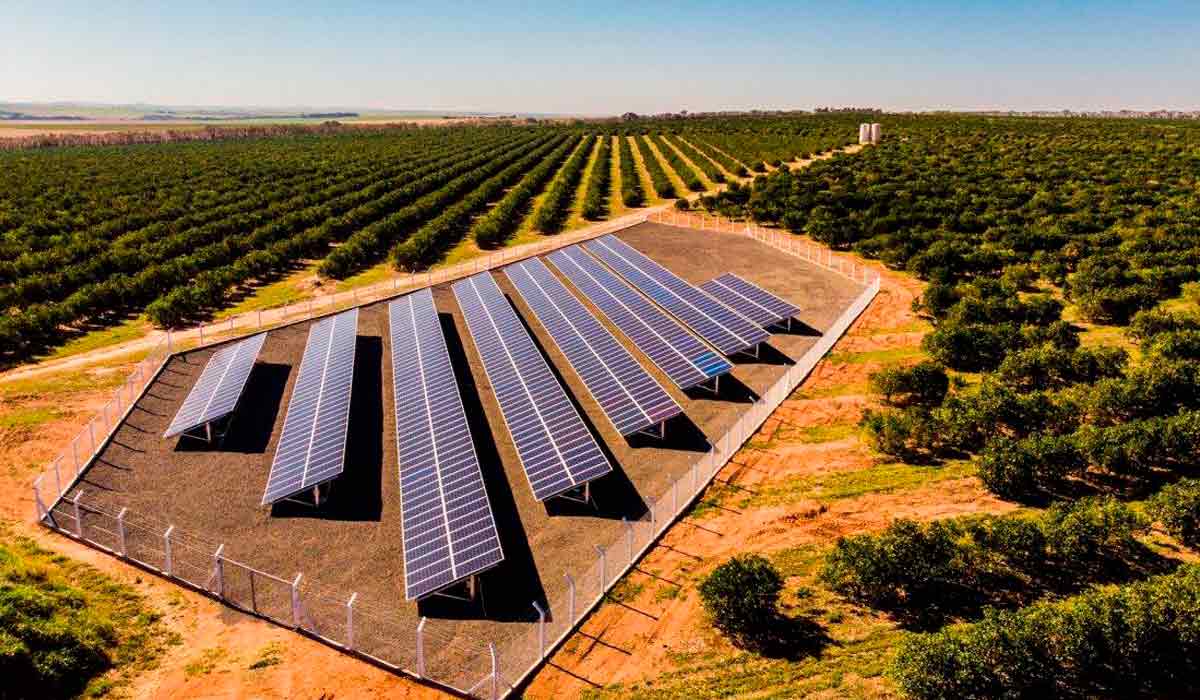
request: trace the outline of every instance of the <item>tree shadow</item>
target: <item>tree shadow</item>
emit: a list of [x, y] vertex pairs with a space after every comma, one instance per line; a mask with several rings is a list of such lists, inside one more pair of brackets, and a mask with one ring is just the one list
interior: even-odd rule
[[984, 571], [965, 581], [941, 581], [917, 594], [891, 605], [881, 604], [872, 607], [889, 612], [901, 627], [915, 631], [934, 631], [954, 622], [980, 619], [988, 608], [1012, 610], [1024, 607], [1048, 596], [1067, 597], [1081, 594], [1096, 585], [1131, 583], [1174, 571], [1182, 562], [1159, 554], [1139, 541], [1126, 546], [1105, 548], [1090, 559], [1071, 561], [1052, 558]]
[[382, 339], [377, 336], [357, 336], [355, 361], [343, 473], [329, 485], [329, 497], [320, 507], [282, 501], [274, 504], [271, 511], [272, 517], [304, 517], [316, 519], [347, 521], [379, 521], [382, 516], [383, 414]]
[[437, 596], [427, 597], [417, 603], [420, 615], [445, 619], [488, 619], [500, 621], [530, 621], [538, 619], [531, 603], [535, 601], [545, 609], [549, 608], [546, 596], [512, 490], [507, 478], [471, 371], [462, 340], [450, 314], [438, 314], [446, 340], [452, 366], [477, 455], [505, 558], [502, 563], [480, 575], [480, 595], [472, 602]]
[[835, 642], [828, 632], [819, 622], [803, 616], [791, 617], [777, 612], [772, 621], [752, 636], [742, 636], [735, 640], [735, 645], [768, 658], [795, 661], [811, 657], [819, 657], [827, 647]]

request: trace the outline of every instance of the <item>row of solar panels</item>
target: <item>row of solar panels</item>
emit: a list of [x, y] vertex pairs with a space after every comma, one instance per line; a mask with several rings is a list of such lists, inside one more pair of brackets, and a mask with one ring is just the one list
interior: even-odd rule
[[[435, 592], [503, 561], [503, 553], [431, 292], [428, 288], [389, 303], [389, 312], [407, 596], [411, 600]], [[553, 253], [548, 258], [568, 280], [682, 390], [726, 374], [733, 366], [646, 299], [652, 299], [725, 355], [745, 351], [770, 337], [763, 328], [796, 315], [800, 309], [735, 276], [726, 274], [697, 289], [612, 235]], [[490, 273], [480, 273], [452, 286], [535, 498], [540, 501], [572, 491], [611, 471], [611, 465]], [[661, 425], [683, 409], [538, 258], [508, 266], [504, 272], [619, 433], [626, 436]], [[357, 309], [315, 322], [311, 329], [262, 502], [274, 503], [318, 487], [339, 475], [343, 468], [353, 372]], [[168, 437], [208, 424], [232, 412], [264, 339], [262, 334], [220, 350], [212, 357], [166, 433]]]

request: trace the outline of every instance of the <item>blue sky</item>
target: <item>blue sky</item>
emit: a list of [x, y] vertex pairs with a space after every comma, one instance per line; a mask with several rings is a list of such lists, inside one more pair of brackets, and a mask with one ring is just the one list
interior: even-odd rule
[[807, 108], [822, 105], [871, 105], [894, 109], [1172, 108], [1200, 109], [1200, 0], [900, 2], [631, 2], [608, 0], [601, 2], [340, 2], [207, 2], [86, 2], [11, 0], [0, 14], [0, 101], [78, 100], [188, 105], [291, 106], [295, 105], [602, 114], [686, 109]]

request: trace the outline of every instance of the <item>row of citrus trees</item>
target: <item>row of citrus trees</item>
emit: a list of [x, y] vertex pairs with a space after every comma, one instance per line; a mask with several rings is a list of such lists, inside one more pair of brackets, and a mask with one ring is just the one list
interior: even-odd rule
[[[758, 179], [750, 198], [739, 192], [714, 198], [742, 215], [806, 233], [836, 248], [849, 248], [928, 282], [915, 308], [933, 326], [921, 343], [930, 360], [881, 372], [870, 379], [883, 404], [863, 418], [864, 434], [878, 452], [913, 464], [970, 459], [987, 489], [1004, 498], [1051, 508], [1029, 516], [924, 525], [901, 523], [881, 534], [840, 540], [828, 557], [824, 584], [847, 597], [935, 632], [905, 638], [892, 673], [903, 691], [916, 698], [1124, 695], [1180, 686], [1194, 691], [1196, 572], [1180, 565], [1200, 544], [1200, 484], [1190, 480], [1200, 464], [1200, 205], [1189, 195], [1196, 181], [1195, 124], [1177, 123], [922, 117], [889, 120], [894, 139], [857, 154]], [[1175, 541], [1169, 550], [1145, 546], [1153, 520]], [[1089, 335], [1074, 318], [1114, 328]], [[1124, 582], [1119, 588], [1089, 588], [1107, 581]], [[985, 614], [985, 604], [1007, 610]]]
[[[641, 206], [645, 202], [637, 167], [637, 148], [660, 196], [674, 196], [669, 170], [696, 189], [705, 186], [696, 169], [719, 182], [721, 170], [681, 137], [596, 135], [578, 127], [496, 126], [479, 128], [408, 130], [226, 142], [167, 144], [130, 148], [81, 148], [0, 154], [6, 164], [28, 177], [14, 179], [11, 167], [0, 176], [13, 190], [0, 193], [0, 210], [8, 218], [0, 243], [21, 250], [0, 262], [0, 339], [8, 358], [25, 357], [61, 342], [64, 328], [87, 329], [112, 324], [139, 310], [163, 327], [191, 323], [225, 304], [231, 289], [270, 279], [305, 259], [320, 259], [319, 275], [342, 279], [390, 257], [401, 269], [414, 270], [433, 264], [468, 234], [483, 248], [500, 245], [526, 222], [542, 234], [562, 230], [576, 205], [583, 219], [605, 218], [612, 190], [613, 156], [620, 160], [620, 196], [627, 207]], [[32, 182], [44, 191], [24, 210], [17, 195], [29, 193]], [[59, 165], [71, 188], [49, 183], [47, 174]], [[121, 182], [111, 162], [135, 171]], [[52, 223], [40, 213], [57, 211]]]
[[[263, 191], [293, 181], [326, 175], [400, 153], [417, 152], [431, 143], [428, 136], [414, 130], [389, 130], [386, 135], [362, 136], [348, 135], [127, 147], [50, 149], [41, 151], [16, 151], [0, 155], [0, 261], [12, 261], [27, 253], [68, 247], [78, 240], [108, 239], [152, 224], [166, 222], [238, 201], [250, 191]], [[7, 280], [6, 267], [0, 265], [0, 279]]]

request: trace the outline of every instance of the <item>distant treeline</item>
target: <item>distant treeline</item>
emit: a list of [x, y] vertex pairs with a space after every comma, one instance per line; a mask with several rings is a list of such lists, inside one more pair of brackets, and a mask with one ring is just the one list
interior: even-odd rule
[[26, 137], [0, 138], [0, 150], [17, 150], [72, 146], [113, 146], [198, 141], [203, 142], [212, 141], [304, 136], [316, 134], [329, 134], [344, 131], [375, 132], [401, 131], [424, 128], [418, 125], [403, 123], [393, 123], [374, 125], [344, 125], [337, 122], [326, 122], [314, 125], [210, 126], [188, 129], [173, 129], [149, 131], [126, 131], [103, 133], [40, 134]]

